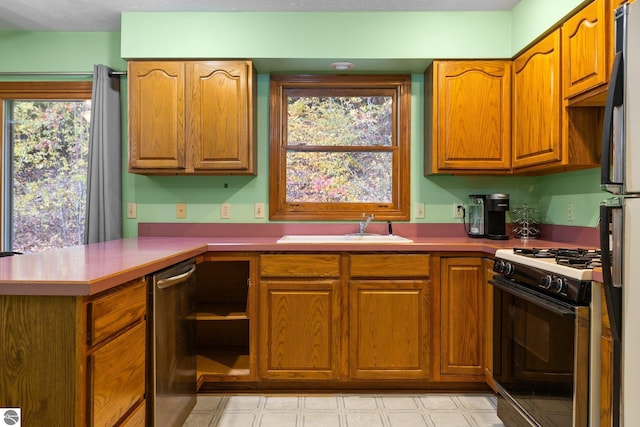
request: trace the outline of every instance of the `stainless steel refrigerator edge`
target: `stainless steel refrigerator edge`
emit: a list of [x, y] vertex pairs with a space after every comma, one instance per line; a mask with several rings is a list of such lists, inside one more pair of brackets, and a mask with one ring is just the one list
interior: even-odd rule
[[602, 202], [600, 221], [605, 303], [610, 318], [614, 345], [613, 368], [613, 426], [636, 425], [640, 417], [640, 343], [633, 328], [640, 323], [640, 271], [637, 266], [640, 255], [640, 74], [640, 43], [633, 46], [633, 42], [640, 42], [640, 3], [623, 4], [615, 13], [615, 58], [608, 92], [603, 133], [601, 176], [601, 188], [616, 196]]
[[195, 405], [197, 388], [196, 383], [195, 322], [193, 315], [195, 311], [195, 276], [196, 264], [192, 259], [153, 274], [149, 278], [148, 285], [150, 321], [149, 330], [148, 415], [148, 425], [159, 427], [176, 427], [182, 425]]

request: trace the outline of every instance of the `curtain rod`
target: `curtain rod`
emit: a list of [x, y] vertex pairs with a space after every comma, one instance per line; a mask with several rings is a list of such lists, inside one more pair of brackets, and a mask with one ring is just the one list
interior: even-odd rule
[[[0, 76], [92, 76], [94, 72], [0, 72]], [[116, 71], [114, 70], [109, 73], [110, 76], [126, 76], [128, 72], [124, 71]]]

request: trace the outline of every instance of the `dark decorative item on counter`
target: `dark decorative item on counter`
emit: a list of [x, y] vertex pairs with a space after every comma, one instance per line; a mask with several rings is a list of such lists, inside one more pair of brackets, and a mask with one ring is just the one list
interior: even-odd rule
[[526, 204], [523, 204], [522, 207], [515, 208], [512, 212], [513, 232], [515, 236], [521, 239], [534, 239], [538, 237], [540, 233], [539, 225], [540, 221], [540, 215], [537, 208], [530, 207]]

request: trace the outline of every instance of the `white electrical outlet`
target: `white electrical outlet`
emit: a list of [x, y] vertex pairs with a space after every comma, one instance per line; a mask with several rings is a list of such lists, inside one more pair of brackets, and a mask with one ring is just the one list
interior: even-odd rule
[[416, 203], [415, 204], [415, 217], [419, 219], [425, 218], [425, 207], [424, 203], [418, 202]]
[[222, 203], [221, 206], [220, 215], [221, 219], [230, 219], [231, 217], [231, 204], [229, 203]]
[[574, 221], [574, 204], [573, 202], [569, 202], [568, 204], [567, 202], [567, 220], [570, 221]]
[[261, 203], [258, 202], [254, 203], [254, 217], [258, 219], [260, 218], [264, 218], [265, 215], [264, 210], [264, 203]]
[[461, 203], [453, 203], [453, 210], [452, 214], [453, 218], [455, 218], [460, 219], [464, 217], [464, 205]]
[[179, 203], [177, 204], [176, 205], [176, 218], [179, 219], [186, 219], [187, 215], [186, 210], [186, 204], [184, 203]]
[[127, 218], [130, 219], [135, 219], [137, 216], [137, 204], [135, 203], [128, 203], [127, 206]]

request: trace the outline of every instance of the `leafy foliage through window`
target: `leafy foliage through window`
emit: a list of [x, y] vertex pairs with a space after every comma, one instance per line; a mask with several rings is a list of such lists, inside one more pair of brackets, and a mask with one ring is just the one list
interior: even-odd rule
[[409, 167], [410, 76], [272, 76], [271, 87], [271, 167], [270, 218], [275, 219], [359, 219], [363, 212], [374, 213], [380, 219], [408, 219]]
[[65, 99], [68, 95], [45, 93], [38, 94], [45, 97], [62, 99], [40, 99], [34, 94], [13, 94], [5, 97], [3, 104], [4, 113], [3, 128], [3, 173], [2, 177], [3, 199], [3, 248], [23, 252], [32, 252], [82, 244], [84, 239], [84, 228], [89, 131], [91, 101], [86, 99], [91, 95], [89, 83], [89, 93], [84, 92], [79, 99]]

